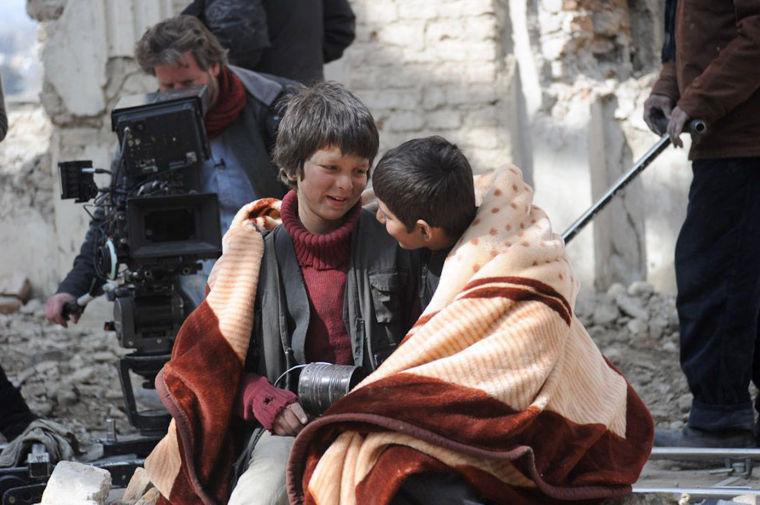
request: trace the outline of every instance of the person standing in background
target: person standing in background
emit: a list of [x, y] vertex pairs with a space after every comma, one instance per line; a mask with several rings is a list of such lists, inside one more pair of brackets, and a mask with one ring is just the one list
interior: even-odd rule
[[309, 84], [324, 79], [323, 65], [340, 58], [345, 50], [355, 39], [355, 16], [347, 0], [194, 0], [182, 13], [198, 17], [229, 51], [229, 58], [231, 63], [254, 71], [286, 78]]
[[644, 105], [644, 118], [651, 130], [660, 135], [667, 133], [675, 147], [683, 147], [679, 136], [690, 119], [703, 119], [708, 125], [707, 132], [694, 140], [689, 153], [693, 171], [686, 218], [679, 233], [675, 255], [675, 267], [678, 292], [676, 304], [679, 316], [681, 362], [693, 399], [687, 426], [681, 431], [657, 430], [655, 446], [728, 447], [753, 447], [756, 443], [753, 433], [754, 413], [748, 388], [751, 381], [760, 386], [760, 218], [760, 115], [760, 2], [745, 0], [718, 2], [711, 0], [666, 0], [666, 36], [661, 73]]
[[[23, 432], [35, 418], [28, 407], [20, 392], [8, 379], [1, 365], [0, 367], [0, 432], [7, 441], [11, 441]], [[8, 129], [8, 122], [4, 100], [2, 84], [2, 77], [0, 74], [0, 143], [5, 139]]]

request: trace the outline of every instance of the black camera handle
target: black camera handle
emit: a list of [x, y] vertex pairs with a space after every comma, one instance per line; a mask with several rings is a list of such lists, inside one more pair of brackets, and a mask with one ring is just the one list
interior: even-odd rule
[[68, 321], [72, 315], [81, 315], [88, 303], [98, 296], [94, 294], [97, 284], [97, 277], [92, 280], [89, 291], [72, 301], [67, 302], [63, 305], [61, 314], [64, 320]]
[[[667, 148], [671, 143], [668, 135], [664, 134], [657, 143], [648, 150], [634, 165], [631, 169], [617, 180], [598, 201], [587, 210], [563, 232], [562, 239], [566, 244], [582, 230], [614, 197], [619, 192], [626, 186]], [[707, 129], [706, 123], [698, 119], [694, 119], [688, 123], [688, 130], [692, 135], [697, 136], [703, 134]]]

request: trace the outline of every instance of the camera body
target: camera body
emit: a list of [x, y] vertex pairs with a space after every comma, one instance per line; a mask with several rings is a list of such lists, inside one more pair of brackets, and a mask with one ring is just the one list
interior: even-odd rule
[[203, 119], [207, 106], [208, 92], [206, 86], [122, 97], [111, 113], [112, 127], [119, 140], [119, 153], [111, 171], [112, 181], [108, 188], [96, 188], [92, 174], [109, 171], [92, 168], [92, 161], [59, 162], [62, 196], [82, 203], [94, 198], [93, 229], [96, 234], [94, 263], [99, 285], [107, 281], [106, 294], [114, 304], [114, 321], [105, 326], [115, 331], [121, 346], [137, 350], [122, 360], [122, 384], [129, 409], [130, 421], [137, 427], [161, 429], [137, 415], [128, 375], [130, 369], [146, 380], [145, 386], [152, 387], [157, 372], [169, 357], [176, 333], [192, 307], [188, 307], [178, 284], [178, 276], [196, 273], [200, 268], [200, 260], [215, 258], [221, 254], [221, 236], [218, 199], [216, 193], [201, 193], [202, 167], [210, 152]]

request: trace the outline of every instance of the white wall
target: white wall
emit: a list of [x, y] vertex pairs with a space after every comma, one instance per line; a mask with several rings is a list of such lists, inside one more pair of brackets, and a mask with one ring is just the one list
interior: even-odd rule
[[[661, 20], [660, 3], [650, 0], [583, 1], [567, 0], [353, 0], [352, 5], [358, 17], [357, 38], [342, 60], [327, 66], [326, 77], [344, 82], [371, 107], [381, 133], [381, 151], [417, 135], [442, 134], [460, 145], [479, 172], [514, 160], [536, 187], [536, 202], [546, 209], [560, 233], [657, 140], [641, 122], [641, 107], [656, 72]], [[29, 9], [42, 23], [46, 79], [41, 100], [54, 125], [50, 151], [51, 167], [59, 160], [92, 158], [98, 166], [106, 166], [115, 146], [107, 114], [120, 95], [150, 90], [156, 84], [141, 74], [131, 56], [132, 46], [145, 27], [179, 10], [187, 0], [28, 0]], [[668, 151], [570, 245], [569, 250], [584, 285], [603, 288], [611, 282], [647, 278], [663, 291], [673, 291], [672, 259], [674, 242], [684, 212], [690, 172], [684, 153]], [[79, 206], [54, 199], [54, 218], [46, 222], [53, 233], [48, 258], [56, 258], [53, 279], [66, 273], [84, 232], [87, 219]], [[42, 262], [30, 259], [32, 271]], [[50, 281], [37, 288], [50, 291]], [[55, 179], [52, 168], [44, 176]]]

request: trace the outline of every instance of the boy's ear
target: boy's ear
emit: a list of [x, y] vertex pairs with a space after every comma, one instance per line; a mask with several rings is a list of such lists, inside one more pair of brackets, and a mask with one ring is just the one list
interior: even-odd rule
[[432, 227], [424, 220], [420, 219], [416, 222], [415, 226], [420, 233], [420, 234], [425, 241], [430, 241], [433, 237], [433, 232]]

